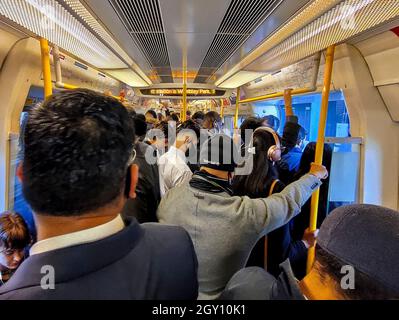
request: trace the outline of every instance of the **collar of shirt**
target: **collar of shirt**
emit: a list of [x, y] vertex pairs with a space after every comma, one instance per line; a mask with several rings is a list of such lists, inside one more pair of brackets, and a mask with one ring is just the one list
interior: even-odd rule
[[186, 160], [185, 153], [179, 149], [174, 146], [171, 146], [168, 151], [167, 154], [171, 155], [172, 156], [178, 157], [185, 162], [186, 162]]
[[125, 225], [120, 214], [115, 219], [105, 224], [92, 228], [51, 238], [46, 239], [38, 242], [31, 247], [30, 251], [30, 255], [35, 255], [40, 254], [46, 252], [74, 246], [93, 242], [98, 241], [113, 235], [119, 232], [124, 229]]

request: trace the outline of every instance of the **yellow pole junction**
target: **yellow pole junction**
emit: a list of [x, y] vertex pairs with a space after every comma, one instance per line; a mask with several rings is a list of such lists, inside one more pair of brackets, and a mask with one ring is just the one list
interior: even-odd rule
[[52, 83], [51, 76], [50, 55], [50, 51], [48, 42], [46, 39], [40, 38], [41, 53], [42, 67], [43, 72], [44, 88], [44, 94], [45, 98], [47, 98], [52, 95]]
[[242, 101], [240, 101], [240, 96], [241, 92], [240, 88], [241, 87], [237, 88], [237, 94], [236, 103], [236, 107], [234, 121], [234, 129], [238, 129], [238, 125], [239, 111], [240, 103], [241, 105]]
[[[318, 137], [316, 147], [315, 164], [322, 165], [324, 147], [325, 137], [325, 132], [327, 117], [329, 98], [332, 75], [333, 66], [335, 50], [335, 44], [327, 48], [325, 67], [324, 82], [322, 94], [322, 100], [318, 132]], [[318, 189], [313, 195], [311, 200], [310, 231], [315, 231], [317, 227], [317, 223], [318, 209], [320, 190]], [[307, 268], [307, 273], [309, 273], [313, 266], [315, 257], [315, 247], [311, 247], [308, 251]]]

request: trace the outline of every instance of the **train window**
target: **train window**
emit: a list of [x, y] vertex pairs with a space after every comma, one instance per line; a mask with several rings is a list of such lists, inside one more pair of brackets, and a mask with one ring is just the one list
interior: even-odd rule
[[[293, 109], [295, 114], [299, 119], [299, 123], [305, 128], [308, 133], [306, 140], [309, 141], [317, 141], [317, 136], [321, 103], [321, 93], [313, 94], [293, 97]], [[349, 118], [344, 97], [342, 91], [333, 91], [330, 95], [328, 113], [326, 132], [326, 137], [346, 137], [350, 136], [350, 127]], [[279, 129], [279, 134], [282, 134], [285, 123], [285, 118], [284, 99], [276, 99], [278, 100], [273, 100], [255, 103], [255, 112], [260, 118], [269, 115], [273, 115], [279, 118], [281, 122]]]
[[345, 205], [357, 203], [359, 202], [359, 187], [360, 165], [360, 154], [361, 138], [348, 138], [340, 139], [328, 138], [327, 143], [331, 146], [333, 151], [332, 156], [330, 174], [328, 198], [328, 212], [330, 212], [336, 208]]
[[35, 235], [35, 228], [31, 209], [24, 198], [21, 184], [16, 176], [16, 170], [17, 166], [22, 159], [23, 149], [23, 139], [22, 141], [24, 127], [29, 115], [30, 110], [38, 103], [44, 101], [43, 88], [31, 86], [23, 111], [21, 114], [20, 120], [21, 134], [12, 134], [10, 137], [10, 166], [9, 209], [19, 213], [24, 217], [32, 234]]

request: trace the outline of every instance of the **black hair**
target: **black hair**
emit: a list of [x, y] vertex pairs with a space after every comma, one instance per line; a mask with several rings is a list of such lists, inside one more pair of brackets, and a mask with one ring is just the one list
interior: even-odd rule
[[157, 116], [158, 121], [162, 121], [163, 117], [162, 113], [158, 113]]
[[265, 197], [269, 188], [273, 181], [277, 178], [277, 174], [272, 164], [267, 155], [269, 148], [276, 144], [273, 135], [269, 132], [262, 130], [260, 130], [253, 133], [253, 145], [255, 148], [255, 154], [253, 157], [253, 165], [252, 172], [248, 175], [242, 175], [234, 177], [233, 184], [232, 186], [235, 194], [241, 196], [245, 195], [254, 198]]
[[22, 250], [26, 248], [31, 242], [31, 236], [27, 225], [24, 219], [19, 214], [10, 212], [5, 212], [0, 214], [0, 248], [4, 248], [7, 250], [11, 249], [12, 250], [16, 249]]
[[180, 120], [179, 116], [177, 115], [179, 114], [174, 113], [172, 115], [171, 113], [171, 117], [170, 115], [172, 121], [179, 122]]
[[154, 119], [158, 119], [157, 114], [154, 110], [151, 109], [147, 111], [146, 114], [147, 116], [147, 114], [151, 114], [151, 115]]
[[325, 281], [327, 274], [335, 283], [334, 289], [344, 300], [380, 300], [399, 299], [399, 293], [392, 290], [379, 283], [378, 280], [372, 278], [354, 267], [355, 271], [354, 273], [355, 277], [355, 289], [343, 289], [341, 286], [341, 281], [344, 275], [341, 271], [343, 266], [349, 265], [348, 264], [324, 250], [318, 245], [316, 245], [316, 255], [314, 267], [320, 276], [322, 281]]
[[247, 139], [249, 140], [247, 136], [246, 135], [246, 130], [250, 130], [254, 131], [258, 128], [262, 126], [262, 124], [259, 118], [253, 117], [247, 117], [243, 122], [240, 127], [241, 138], [243, 143], [246, 143]]
[[222, 121], [220, 116], [217, 112], [213, 111], [209, 111], [211, 112], [206, 113], [204, 117], [204, 122], [209, 122], [212, 126], [213, 129], [214, 127], [214, 123], [216, 122], [220, 122]]
[[23, 166], [23, 190], [26, 199], [36, 213], [57, 216], [72, 216], [84, 214], [110, 204], [120, 196], [125, 183], [129, 161], [132, 155], [134, 138], [134, 128], [126, 108], [114, 98], [100, 94], [90, 90], [79, 89], [58, 93], [46, 100], [44, 104], [33, 111], [27, 123], [25, 135], [25, 150]]
[[205, 116], [204, 112], [200, 111], [197, 111], [197, 113], [196, 111], [192, 117], [191, 116], [192, 120], [204, 120]]
[[177, 130], [177, 134], [184, 130], [192, 130], [196, 135], [198, 140], [200, 138], [200, 134], [201, 130], [200, 126], [195, 122], [192, 120], [187, 120], [180, 125]]

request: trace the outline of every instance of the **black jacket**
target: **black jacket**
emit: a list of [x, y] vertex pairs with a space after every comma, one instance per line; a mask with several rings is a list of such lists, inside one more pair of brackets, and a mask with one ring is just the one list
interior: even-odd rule
[[[192, 242], [187, 232], [180, 227], [164, 226], [156, 224], [149, 224], [139, 225], [135, 219], [127, 222], [127, 227], [115, 235], [96, 242], [55, 250], [32, 256], [25, 260], [10, 280], [0, 288], [0, 300], [9, 299], [16, 300], [59, 299], [76, 300], [84, 299], [97, 300], [120, 299], [125, 300], [142, 299], [173, 300], [196, 299], [198, 294], [197, 267], [197, 261]], [[43, 266], [53, 266], [55, 273], [55, 290], [43, 290], [40, 283], [44, 276], [41, 272]]]
[[156, 216], [156, 212], [161, 199], [160, 193], [159, 174], [157, 163], [149, 164], [145, 157], [147, 152], [155, 152], [152, 147], [145, 143], [140, 142], [135, 145], [136, 155], [135, 164], [139, 165], [139, 178], [136, 190], [137, 198], [128, 200], [122, 213], [124, 217], [136, 217], [139, 223], [154, 222], [159, 222]]

